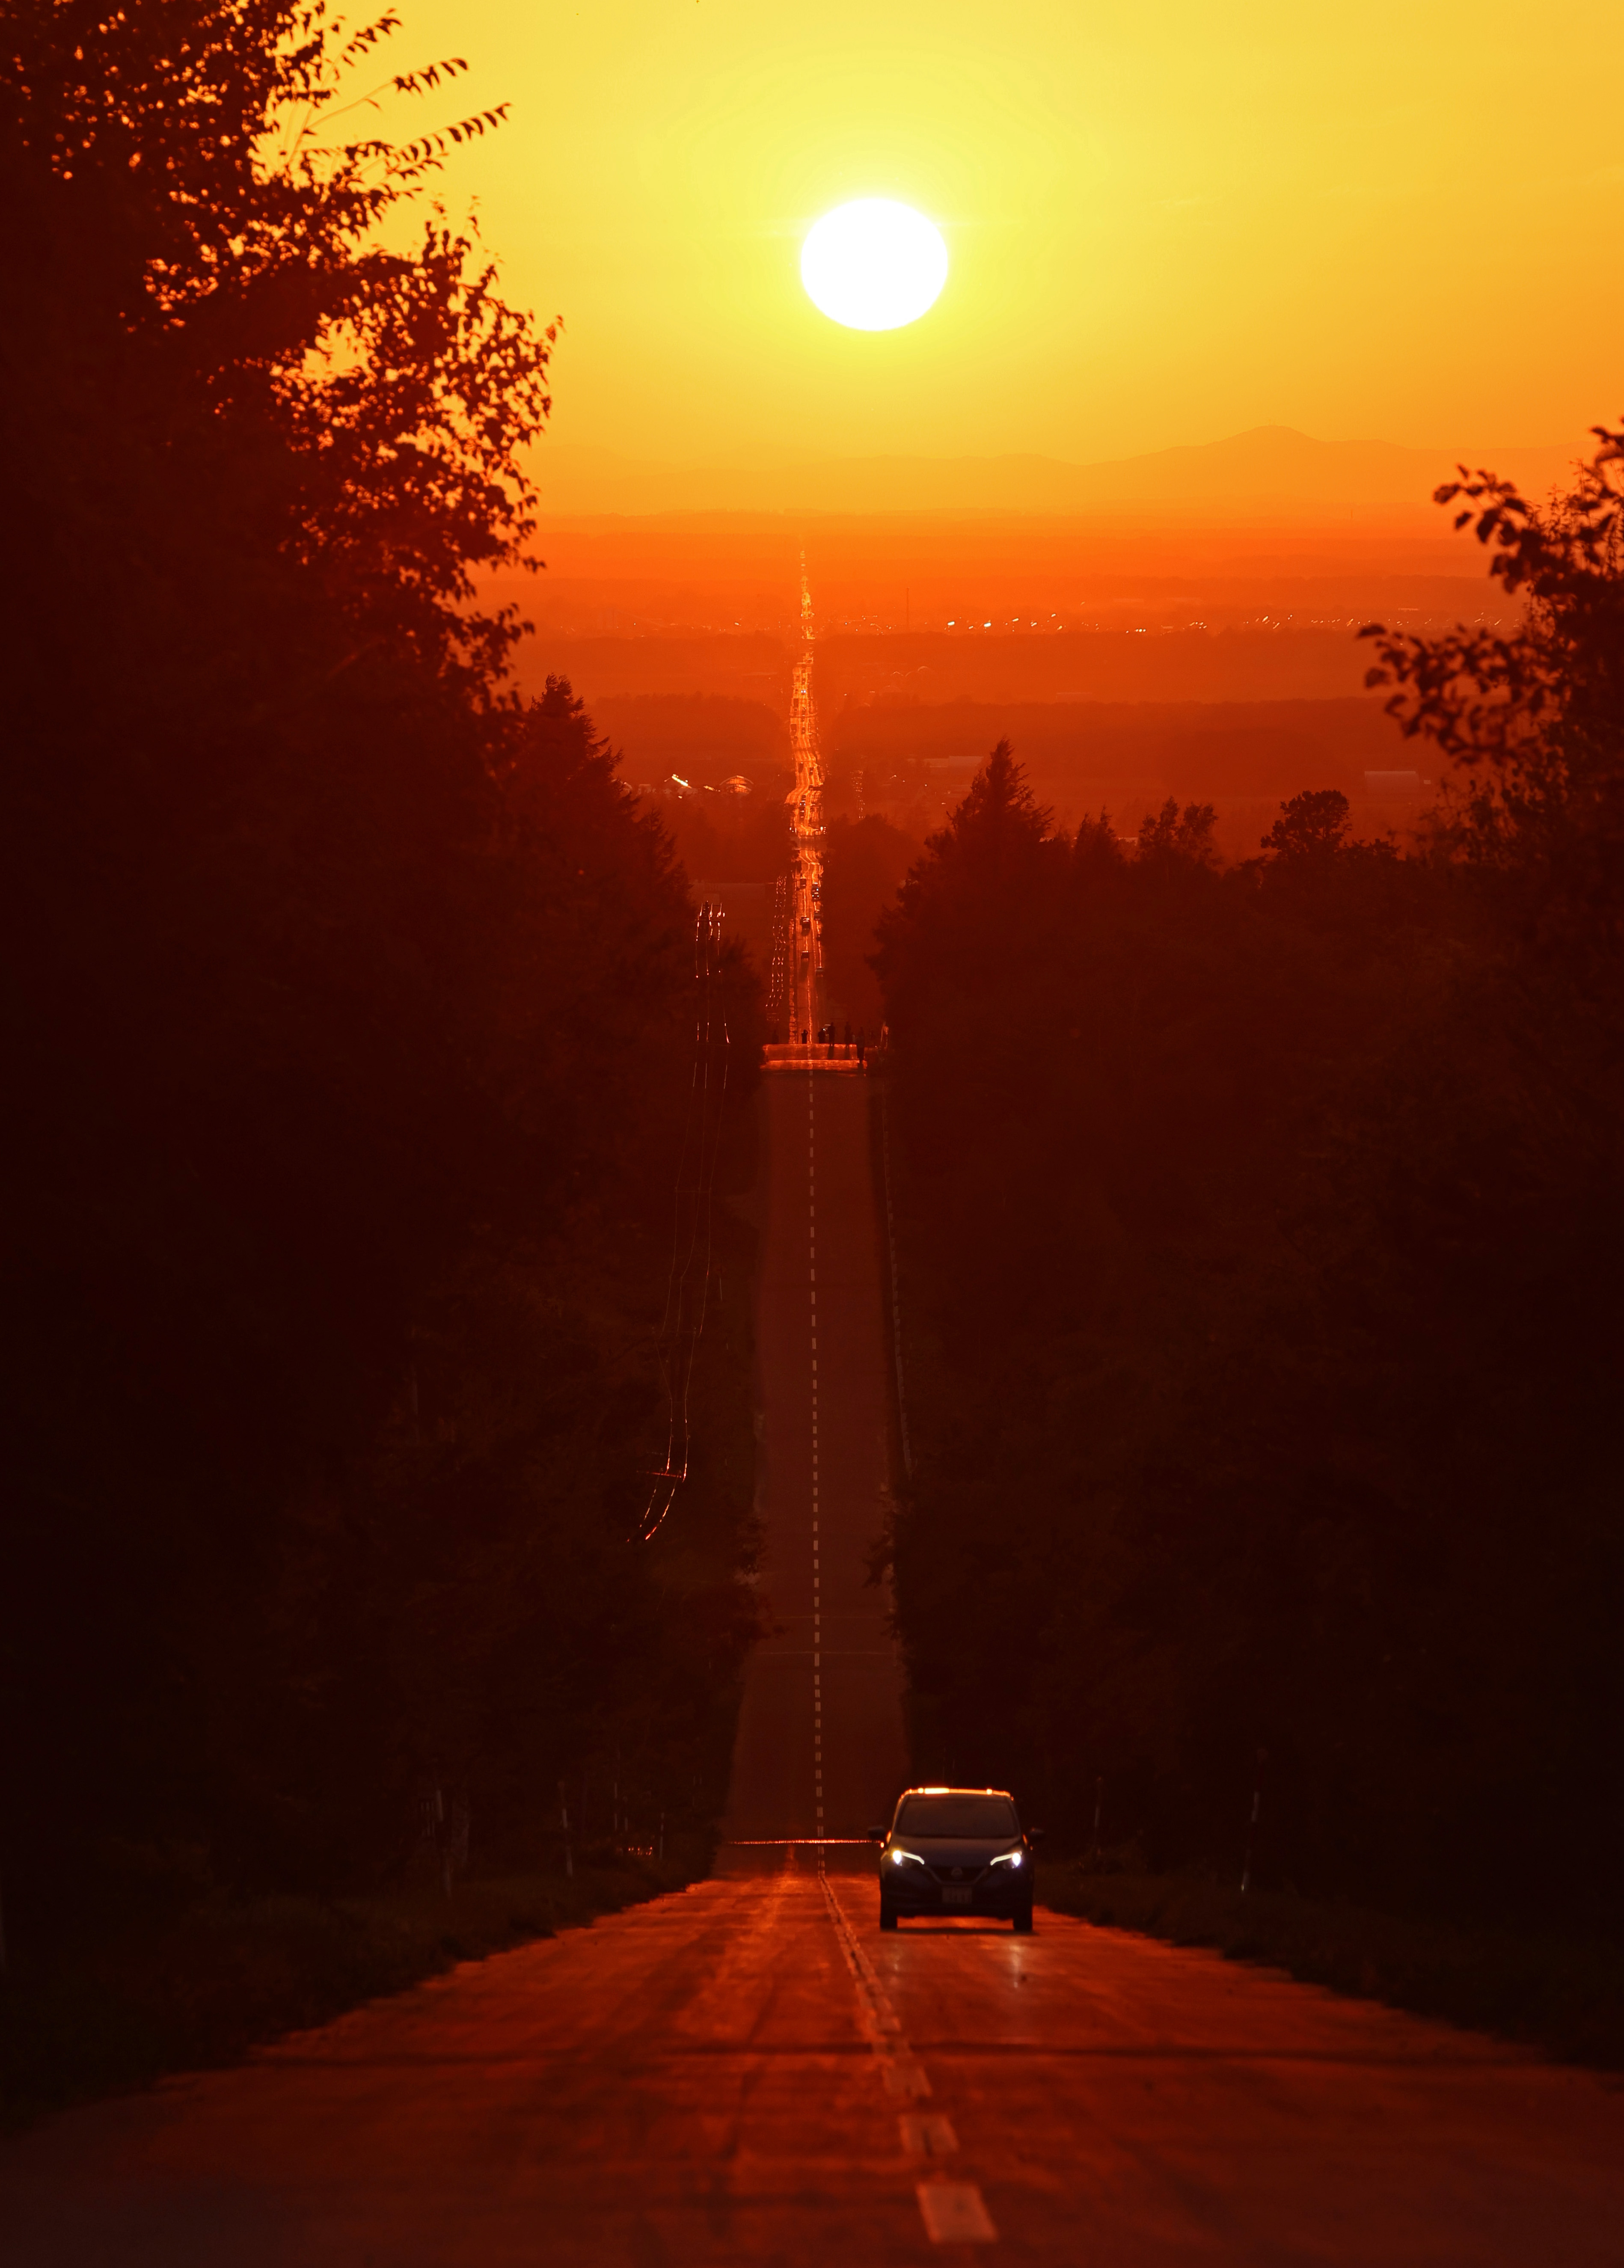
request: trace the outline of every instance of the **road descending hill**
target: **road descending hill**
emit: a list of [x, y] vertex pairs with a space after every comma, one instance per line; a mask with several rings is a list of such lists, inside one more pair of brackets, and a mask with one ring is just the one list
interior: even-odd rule
[[868, 1581], [868, 1557], [883, 1522], [889, 1418], [880, 1269], [871, 1189], [866, 1079], [854, 1071], [774, 1071], [762, 1096], [768, 1161], [761, 1198], [765, 1230], [758, 1310], [758, 1363], [763, 1403], [761, 1500], [767, 1527], [761, 1579], [775, 1625], [750, 1663], [735, 1755], [724, 1866], [779, 1863], [782, 1838], [862, 1837], [870, 1824], [887, 1817], [907, 1776], [897, 1657], [888, 1628], [888, 1595]]
[[795, 1070], [769, 1076], [761, 1326], [768, 1586], [779, 1628], [755, 1660], [740, 1731], [730, 1833], [717, 1877], [593, 1926], [487, 1960], [279, 2044], [239, 2070], [196, 2075], [53, 2120], [0, 2148], [0, 2225], [7, 2268], [695, 2268], [750, 2263], [902, 2268], [960, 2245], [1048, 2268], [1320, 2264], [1322, 2267], [1612, 2268], [1624, 2221], [1624, 2094], [1614, 2082], [1258, 1970], [1041, 1912], [1034, 1938], [964, 1921], [879, 1935], [869, 1851], [797, 1839], [858, 1835], [904, 1774], [898, 1687], [880, 1595], [863, 1579], [885, 1466], [886, 1383], [880, 1268], [862, 1076]]

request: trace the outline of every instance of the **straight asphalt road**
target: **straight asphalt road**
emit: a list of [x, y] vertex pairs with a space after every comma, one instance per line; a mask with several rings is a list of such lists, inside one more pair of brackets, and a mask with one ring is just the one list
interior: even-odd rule
[[1624, 2087], [1477, 2037], [1238, 1965], [1040, 1911], [1035, 1937], [966, 1921], [878, 1933], [872, 1857], [864, 1847], [787, 1839], [862, 1833], [904, 1777], [900, 1709], [882, 1596], [864, 1580], [886, 1468], [885, 1346], [862, 1079], [775, 1071], [764, 1099], [770, 1148], [761, 1321], [768, 1589], [779, 1626], [751, 1670], [722, 1867], [713, 1879], [597, 1925], [476, 1963], [272, 2047], [239, 2070], [196, 2075], [50, 2120], [0, 2147], [0, 2260], [8, 2268], [898, 2268], [945, 2256], [1086, 2268], [1592, 2268], [1624, 2257]]
[[763, 1084], [763, 1185], [756, 1194], [762, 1248], [756, 1315], [762, 1418], [760, 1501], [766, 1537], [761, 1580], [775, 1628], [753, 1654], [747, 1676], [734, 1761], [723, 1866], [777, 1865], [783, 1849], [766, 1838], [857, 1838], [888, 1815], [908, 1778], [899, 1663], [889, 1630], [889, 1594], [869, 1580], [869, 1558], [884, 1524], [890, 1417], [881, 1260], [871, 1162], [868, 1079], [853, 1068], [774, 1070]]

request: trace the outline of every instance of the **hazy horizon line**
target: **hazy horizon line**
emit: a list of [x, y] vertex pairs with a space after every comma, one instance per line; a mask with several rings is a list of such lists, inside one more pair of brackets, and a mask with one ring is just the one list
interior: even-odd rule
[[1231, 431], [1203, 441], [1180, 441], [1104, 456], [1067, 457], [1045, 449], [928, 452], [898, 449], [840, 453], [818, 450], [691, 457], [644, 455], [606, 444], [547, 438], [539, 446], [548, 457], [562, 454], [606, 460], [625, 466], [686, 473], [768, 473], [814, 465], [906, 464], [914, 466], [1045, 464], [1080, 472], [1118, 468], [1180, 454], [1203, 454], [1244, 443], [1278, 439], [1306, 444], [1315, 451], [1371, 450], [1403, 456], [1452, 459], [1495, 452], [1533, 456], [1553, 455], [1584, 447], [1591, 431], [1566, 439], [1412, 443], [1371, 434], [1327, 437], [1277, 421]]

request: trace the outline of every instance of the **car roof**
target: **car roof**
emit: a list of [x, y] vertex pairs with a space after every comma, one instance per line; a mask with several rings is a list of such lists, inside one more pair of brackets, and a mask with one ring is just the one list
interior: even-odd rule
[[932, 1785], [912, 1786], [904, 1791], [899, 1801], [913, 1795], [974, 1795], [996, 1796], [1013, 1802], [1013, 1798], [1008, 1789], [978, 1786]]

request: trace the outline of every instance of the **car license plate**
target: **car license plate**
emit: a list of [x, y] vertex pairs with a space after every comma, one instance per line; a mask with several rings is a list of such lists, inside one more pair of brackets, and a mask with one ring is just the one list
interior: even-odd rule
[[967, 1906], [972, 1903], [972, 1890], [967, 1888], [944, 1888], [942, 1894], [944, 1905]]

